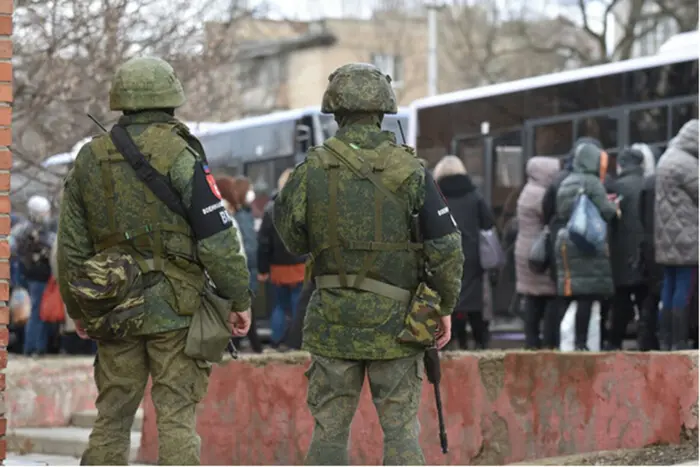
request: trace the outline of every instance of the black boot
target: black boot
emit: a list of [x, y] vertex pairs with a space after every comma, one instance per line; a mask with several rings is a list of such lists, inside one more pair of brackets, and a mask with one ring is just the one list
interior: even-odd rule
[[688, 314], [686, 309], [674, 309], [670, 311], [672, 317], [671, 330], [672, 350], [687, 350], [688, 348], [689, 325], [688, 320]]
[[673, 338], [672, 340], [673, 317], [674, 312], [672, 309], [664, 307], [661, 312], [660, 327], [660, 340], [659, 338], [661, 350], [666, 351], [672, 350]]

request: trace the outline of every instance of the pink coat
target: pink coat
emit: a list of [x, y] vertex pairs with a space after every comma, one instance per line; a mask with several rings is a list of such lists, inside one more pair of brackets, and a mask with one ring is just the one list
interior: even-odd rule
[[515, 246], [516, 286], [517, 292], [524, 295], [545, 296], [556, 296], [556, 285], [547, 270], [544, 274], [534, 273], [529, 267], [528, 258], [531, 247], [544, 228], [542, 201], [546, 189], [560, 169], [559, 160], [551, 157], [533, 157], [527, 162], [526, 171], [528, 180], [518, 199], [517, 206], [518, 233]]

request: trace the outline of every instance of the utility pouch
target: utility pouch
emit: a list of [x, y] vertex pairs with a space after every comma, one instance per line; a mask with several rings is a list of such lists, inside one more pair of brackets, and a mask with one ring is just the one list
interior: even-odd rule
[[440, 309], [440, 298], [439, 294], [428, 286], [425, 282], [420, 282], [413, 296], [409, 305], [404, 323], [404, 327], [399, 334], [397, 338], [400, 343], [413, 344], [425, 347], [429, 347], [434, 344], [437, 327], [440, 317], [439, 313]]
[[185, 348], [185, 353], [189, 358], [215, 363], [220, 363], [232, 337], [228, 317], [232, 309], [232, 301], [220, 296], [211, 284], [207, 282], [201, 295], [201, 305], [194, 313], [188, 331]]

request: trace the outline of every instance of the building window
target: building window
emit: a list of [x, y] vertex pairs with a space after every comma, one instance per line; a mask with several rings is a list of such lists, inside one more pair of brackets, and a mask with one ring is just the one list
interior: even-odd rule
[[403, 59], [400, 55], [384, 54], [371, 54], [371, 63], [380, 69], [384, 73], [390, 76], [392, 80], [392, 85], [395, 87], [402, 87], [404, 79]]

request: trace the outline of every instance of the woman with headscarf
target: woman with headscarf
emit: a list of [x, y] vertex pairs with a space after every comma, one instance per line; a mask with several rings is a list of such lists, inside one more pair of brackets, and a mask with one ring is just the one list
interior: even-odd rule
[[[256, 194], [252, 191], [250, 181], [244, 177], [232, 177], [224, 176], [216, 178], [216, 182], [222, 195], [225, 208], [229, 213], [237, 230], [241, 253], [245, 256], [250, 276], [250, 283], [249, 288], [253, 294], [257, 288], [257, 238], [254, 225], [254, 220], [250, 206]], [[253, 351], [257, 353], [262, 353], [262, 344], [258, 335], [255, 314], [251, 313], [251, 326], [247, 336]], [[236, 344], [241, 341], [237, 339]]]
[[[559, 312], [556, 300], [556, 284], [548, 272], [536, 273], [529, 266], [529, 253], [534, 243], [542, 233], [546, 225], [542, 209], [542, 201], [547, 187], [551, 184], [559, 170], [559, 162], [556, 158], [546, 157], [534, 157], [527, 161], [526, 170], [527, 182], [518, 199], [517, 208], [518, 233], [515, 245], [516, 291], [523, 296], [526, 346], [529, 350], [542, 348], [555, 349], [559, 344]], [[543, 340], [540, 339], [540, 323], [543, 323]]]
[[479, 246], [480, 230], [490, 230], [494, 224], [493, 215], [468, 174], [462, 161], [454, 155], [447, 155], [440, 160], [433, 172], [434, 177], [461, 232], [464, 263], [460, 296], [452, 317], [452, 331], [461, 349], [468, 349], [466, 326], [469, 323], [477, 348], [486, 349], [488, 342], [488, 331], [484, 316], [484, 271], [480, 263]]

